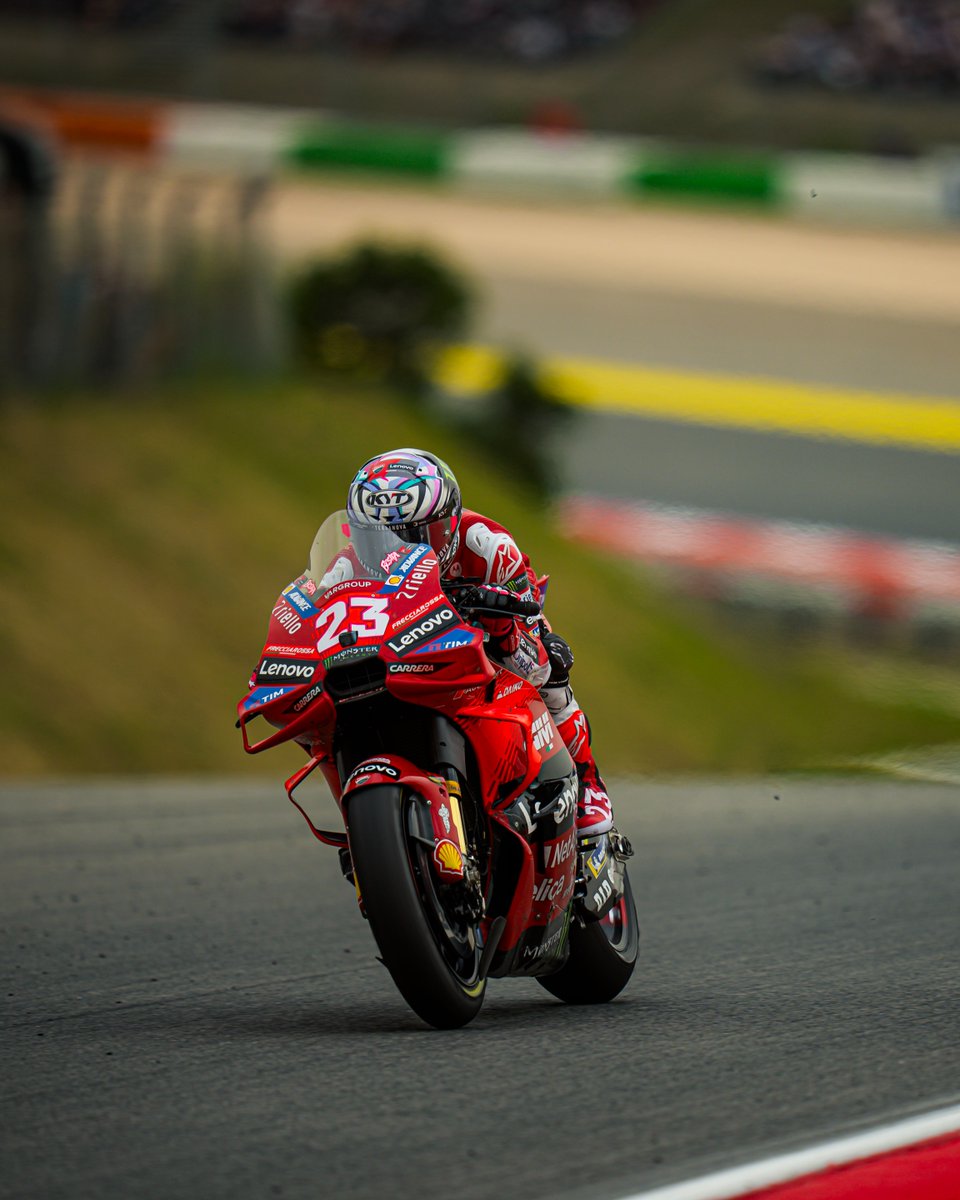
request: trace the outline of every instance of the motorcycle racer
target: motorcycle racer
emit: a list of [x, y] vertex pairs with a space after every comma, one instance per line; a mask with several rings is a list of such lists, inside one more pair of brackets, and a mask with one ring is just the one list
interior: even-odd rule
[[[481, 514], [462, 507], [460, 488], [450, 467], [437, 456], [421, 449], [403, 448], [377, 455], [362, 465], [349, 486], [346, 506], [354, 544], [362, 557], [365, 531], [369, 531], [371, 554], [379, 560], [377, 532], [387, 527], [404, 541], [430, 545], [439, 560], [441, 576], [456, 602], [457, 588], [480, 584], [510, 597], [542, 603], [546, 580], [538, 580], [528, 561], [504, 526]], [[489, 639], [490, 656], [537, 687], [575, 764], [581, 781], [576, 830], [580, 836], [595, 836], [612, 827], [612, 803], [592, 753], [590, 725], [570, 686], [569, 673], [575, 657], [567, 643], [540, 617], [477, 615]], [[327, 587], [353, 577], [354, 565], [344, 555], [334, 563], [323, 582]]]

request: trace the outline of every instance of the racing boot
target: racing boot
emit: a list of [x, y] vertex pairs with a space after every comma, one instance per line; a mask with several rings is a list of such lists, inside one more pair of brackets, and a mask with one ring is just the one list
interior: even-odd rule
[[598, 836], [610, 830], [613, 823], [611, 800], [594, 758], [590, 744], [590, 729], [586, 716], [571, 694], [571, 700], [576, 707], [573, 712], [558, 724], [558, 730], [575, 764], [580, 780], [580, 796], [578, 804], [576, 823], [578, 838]]
[[613, 825], [613, 807], [590, 748], [590, 724], [570, 685], [570, 668], [574, 663], [574, 653], [562, 637], [547, 628], [540, 636], [550, 662], [550, 678], [540, 692], [580, 776], [580, 801], [577, 805], [577, 838], [588, 838], [607, 832]]
[[574, 661], [573, 651], [563, 638], [548, 628], [540, 636], [551, 667], [549, 679], [541, 689], [541, 695], [576, 766], [580, 781], [580, 795], [577, 814], [577, 837], [597, 836], [611, 829], [613, 822], [611, 801], [592, 753], [590, 726], [585, 714], [576, 700], [569, 683], [569, 673]]

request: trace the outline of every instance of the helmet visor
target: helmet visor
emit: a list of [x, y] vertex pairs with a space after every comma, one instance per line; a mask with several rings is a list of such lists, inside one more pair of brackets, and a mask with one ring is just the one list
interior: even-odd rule
[[458, 521], [455, 516], [447, 516], [421, 525], [409, 527], [399, 533], [404, 540], [421, 544], [429, 544], [435, 552], [442, 567], [446, 567], [452, 552], [452, 544]]
[[366, 567], [373, 572], [381, 569], [382, 561], [400, 546], [422, 544], [431, 546], [443, 566], [446, 562], [457, 522], [455, 517], [447, 516], [431, 522], [413, 525], [369, 525], [350, 521], [350, 536], [356, 552]]

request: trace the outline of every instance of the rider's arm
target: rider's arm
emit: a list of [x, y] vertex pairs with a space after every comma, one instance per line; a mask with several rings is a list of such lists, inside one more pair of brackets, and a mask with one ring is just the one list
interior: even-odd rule
[[[466, 548], [483, 561], [485, 568], [484, 584], [505, 590], [520, 600], [540, 602], [540, 588], [529, 561], [506, 530], [482, 518], [468, 526], [465, 537]], [[542, 686], [550, 674], [550, 664], [539, 637], [540, 623], [536, 617], [478, 615], [482, 626], [490, 635], [491, 648], [500, 662], [538, 687]]]

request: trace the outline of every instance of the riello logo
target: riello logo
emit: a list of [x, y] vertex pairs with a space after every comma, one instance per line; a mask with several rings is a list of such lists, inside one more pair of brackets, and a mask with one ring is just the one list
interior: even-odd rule
[[387, 645], [395, 653], [402, 656], [421, 641], [446, 629], [458, 622], [457, 616], [451, 608], [444, 607], [437, 610], [425, 618], [405, 633], [388, 641]]

